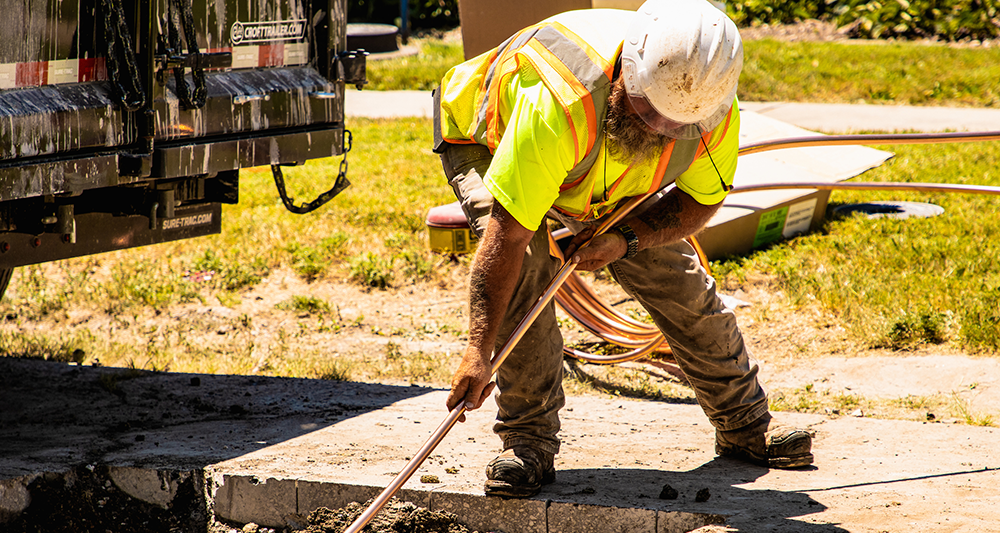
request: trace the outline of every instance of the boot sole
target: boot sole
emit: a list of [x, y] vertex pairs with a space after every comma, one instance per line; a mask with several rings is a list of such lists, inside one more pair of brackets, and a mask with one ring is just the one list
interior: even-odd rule
[[720, 456], [732, 458], [751, 463], [756, 465], [770, 468], [787, 469], [799, 468], [811, 465], [814, 461], [814, 457], [812, 453], [803, 454], [791, 456], [771, 457], [771, 458], [759, 456], [739, 447], [724, 446], [716, 442], [716, 454]]
[[540, 491], [542, 485], [550, 484], [555, 481], [555, 471], [551, 470], [543, 473], [542, 482], [532, 485], [515, 485], [504, 481], [488, 479], [485, 483], [484, 489], [487, 496], [495, 496], [511, 498], [526, 498], [537, 495]]

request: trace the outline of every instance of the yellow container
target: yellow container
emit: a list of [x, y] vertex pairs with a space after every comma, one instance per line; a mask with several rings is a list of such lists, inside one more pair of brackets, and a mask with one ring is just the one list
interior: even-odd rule
[[471, 230], [459, 203], [459, 202], [436, 207], [429, 211], [426, 221], [428, 227], [429, 247], [433, 252], [459, 254], [470, 253], [475, 250], [478, 238]]

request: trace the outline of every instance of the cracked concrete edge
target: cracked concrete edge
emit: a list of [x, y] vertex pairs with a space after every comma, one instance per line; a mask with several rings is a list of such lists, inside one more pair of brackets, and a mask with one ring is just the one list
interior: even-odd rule
[[[403, 489], [395, 497], [436, 512], [454, 513], [465, 526], [481, 532], [511, 532], [510, 525], [517, 524], [516, 532], [545, 533], [549, 531], [573, 531], [579, 533], [621, 532], [684, 533], [707, 525], [724, 524], [727, 517], [719, 514], [615, 507], [536, 499], [510, 500], [437, 489], [428, 491]], [[262, 479], [253, 475], [230, 474], [217, 471], [207, 475], [213, 479], [215, 516], [219, 519], [240, 524], [252, 523], [273, 528], [304, 527], [310, 513], [321, 506], [333, 509], [342, 508], [353, 502], [365, 502], [377, 496], [383, 487], [326, 482], [268, 478]]]

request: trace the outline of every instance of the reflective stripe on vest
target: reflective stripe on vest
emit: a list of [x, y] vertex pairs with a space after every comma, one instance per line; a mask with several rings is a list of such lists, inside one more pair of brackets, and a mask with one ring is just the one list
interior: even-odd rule
[[588, 45], [578, 36], [559, 22], [551, 21], [527, 28], [508, 39], [491, 54], [489, 68], [483, 80], [478, 103], [477, 121], [472, 138], [494, 151], [502, 136], [499, 104], [505, 79], [516, 71], [522, 61], [529, 62], [562, 107], [570, 125], [575, 147], [575, 160], [580, 161], [596, 146], [606, 108], [617, 49], [609, 52], [612, 57], [605, 57]]

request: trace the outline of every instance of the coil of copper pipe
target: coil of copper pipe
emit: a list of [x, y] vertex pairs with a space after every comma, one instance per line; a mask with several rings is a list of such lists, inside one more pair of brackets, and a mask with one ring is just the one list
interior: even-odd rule
[[[565, 346], [564, 354], [589, 363], [612, 364], [638, 360], [655, 353], [658, 358], [670, 359], [671, 351], [658, 329], [624, 315], [602, 301], [580, 276], [574, 272], [557, 292], [555, 298], [557, 304], [586, 330], [603, 341], [627, 349], [625, 353], [610, 355], [596, 354]], [[877, 144], [922, 144], [991, 141], [1000, 140], [1000, 131], [973, 132], [914, 134], [821, 135], [761, 142], [739, 148], [739, 156], [774, 150], [801, 147]], [[729, 194], [776, 189], [859, 190], [899, 190], [1000, 195], [1000, 187], [953, 184], [872, 182], [844, 183], [797, 182], [793, 183], [769, 183], [734, 187]], [[569, 230], [559, 229], [550, 236], [550, 249], [553, 255], [562, 259], [562, 253], [556, 241], [568, 235]], [[701, 264], [708, 271], [710, 264], [695, 237], [689, 239], [697, 253]]]

